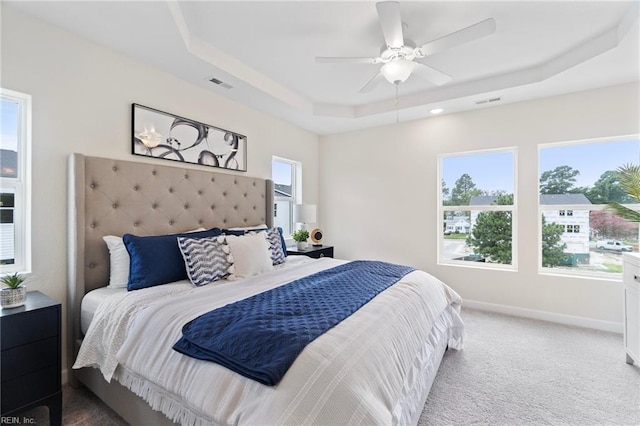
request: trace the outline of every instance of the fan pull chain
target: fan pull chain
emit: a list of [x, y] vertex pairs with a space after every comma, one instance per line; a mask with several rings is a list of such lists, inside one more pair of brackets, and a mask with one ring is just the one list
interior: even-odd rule
[[396, 82], [395, 85], [395, 97], [396, 117], [396, 124], [400, 123], [399, 122], [399, 101], [398, 96], [399, 82]]

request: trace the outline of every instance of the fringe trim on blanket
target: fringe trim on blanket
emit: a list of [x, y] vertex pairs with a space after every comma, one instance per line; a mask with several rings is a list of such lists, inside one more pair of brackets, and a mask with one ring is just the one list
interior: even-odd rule
[[403, 387], [403, 396], [396, 404], [392, 411], [392, 425], [416, 424], [422, 411], [424, 402], [433, 384], [436, 373], [441, 361], [441, 356], [447, 347], [458, 350], [462, 349], [464, 329], [455, 308], [449, 306], [433, 325], [432, 330], [415, 360], [412, 369], [412, 373], [407, 375], [407, 380]]
[[195, 412], [182, 401], [177, 399], [158, 386], [132, 373], [121, 366], [119, 366], [115, 373], [114, 377], [124, 386], [140, 397], [150, 405], [152, 409], [161, 412], [171, 420], [184, 426], [211, 426], [217, 424]]

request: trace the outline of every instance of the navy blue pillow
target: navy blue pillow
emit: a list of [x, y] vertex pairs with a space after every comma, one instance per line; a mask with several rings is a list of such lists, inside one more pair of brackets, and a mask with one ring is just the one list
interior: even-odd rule
[[123, 235], [123, 241], [130, 256], [130, 268], [127, 289], [130, 291], [154, 286], [181, 280], [188, 278], [183, 258], [178, 245], [177, 238], [181, 236], [192, 238], [213, 237], [221, 235], [222, 231], [218, 227], [203, 231], [154, 236], [137, 236], [130, 234]]
[[285, 258], [288, 254], [287, 255], [286, 244], [285, 239], [283, 235], [283, 230], [281, 227], [277, 227], [279, 233], [283, 251], [284, 253]]

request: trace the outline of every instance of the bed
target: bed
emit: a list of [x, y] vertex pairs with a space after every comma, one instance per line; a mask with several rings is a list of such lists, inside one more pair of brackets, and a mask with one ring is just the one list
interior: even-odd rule
[[[187, 279], [130, 292], [105, 288], [110, 277], [109, 252], [102, 237], [109, 235], [162, 235], [199, 229], [249, 227], [261, 224], [273, 227], [273, 183], [269, 180], [209, 171], [101, 158], [72, 154], [69, 160], [68, 370], [71, 384], [83, 383], [131, 424], [400, 424], [416, 424], [446, 348], [461, 349], [464, 327], [459, 316], [460, 296], [434, 277], [422, 271], [410, 271], [355, 312], [305, 347], [275, 387], [263, 384], [211, 362], [189, 357], [172, 349], [186, 323], [204, 313], [298, 281], [313, 274], [350, 266], [351, 262], [335, 259], [314, 259], [293, 256], [267, 272], [234, 281], [221, 280], [218, 284], [194, 287]], [[94, 330], [119, 330], [109, 335]], [[75, 361], [87, 367], [73, 369]]]

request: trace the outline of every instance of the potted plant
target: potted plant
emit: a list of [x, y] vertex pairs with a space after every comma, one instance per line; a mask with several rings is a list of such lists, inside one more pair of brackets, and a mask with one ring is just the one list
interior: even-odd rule
[[309, 236], [309, 232], [305, 229], [301, 229], [292, 233], [292, 238], [296, 241], [297, 247], [300, 250], [307, 248], [307, 240]]
[[26, 301], [26, 286], [23, 284], [26, 279], [24, 276], [17, 273], [6, 275], [0, 277], [0, 282], [7, 287], [0, 290], [0, 299], [2, 308], [15, 308], [24, 305]]

